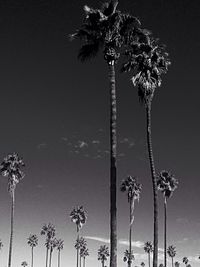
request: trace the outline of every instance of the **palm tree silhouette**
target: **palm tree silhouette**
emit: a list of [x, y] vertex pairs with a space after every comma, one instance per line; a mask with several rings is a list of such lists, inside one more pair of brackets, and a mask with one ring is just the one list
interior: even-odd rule
[[24, 178], [24, 174], [21, 170], [20, 168], [25, 166], [24, 162], [23, 161], [19, 156], [17, 153], [14, 153], [10, 154], [6, 157], [4, 159], [0, 166], [0, 172], [3, 177], [8, 177], [8, 192], [10, 193], [11, 197], [11, 228], [10, 239], [9, 252], [8, 267], [11, 267], [12, 253], [13, 240], [14, 224], [14, 220], [15, 200], [15, 193], [16, 185]]
[[58, 267], [60, 267], [60, 255], [61, 251], [64, 247], [64, 240], [58, 239], [57, 238], [56, 247], [58, 251]]
[[145, 267], [145, 263], [143, 262], [142, 261], [140, 265], [142, 266], [140, 267]]
[[116, 162], [117, 152], [117, 135], [116, 124], [117, 116], [116, 93], [115, 64], [116, 65], [122, 49], [131, 39], [135, 39], [136, 35], [144, 36], [144, 32], [140, 28], [140, 21], [136, 18], [128, 14], [124, 14], [117, 10], [118, 0], [110, 0], [109, 3], [104, 3], [100, 9], [94, 9], [87, 6], [84, 6], [85, 15], [83, 23], [80, 28], [75, 33], [71, 35], [71, 39], [78, 38], [83, 42], [83, 44], [79, 52], [78, 57], [82, 62], [96, 56], [101, 48], [103, 52], [104, 58], [108, 66], [109, 87], [110, 91], [109, 97], [110, 99], [110, 239], [111, 243], [110, 250], [110, 267], [117, 267], [117, 209], [116, 205], [117, 175], [117, 166]]
[[[73, 209], [70, 214], [71, 221], [76, 224], [77, 234], [77, 243], [79, 240], [79, 232], [82, 227], [86, 222], [87, 218], [87, 213], [84, 209], [83, 206], [78, 207]], [[79, 247], [75, 248], [77, 249], [77, 267], [79, 266]]]
[[34, 235], [30, 235], [28, 239], [28, 245], [30, 245], [31, 249], [31, 267], [33, 267], [33, 252], [34, 246], [35, 248], [38, 244], [38, 239], [37, 235], [33, 234]]
[[53, 224], [49, 223], [47, 224], [49, 225], [45, 224], [42, 226], [41, 235], [45, 235], [46, 237], [45, 245], [46, 247], [46, 267], [48, 267], [48, 254], [50, 247], [50, 242], [55, 236], [55, 226]]
[[129, 60], [122, 66], [122, 71], [132, 71], [133, 73], [132, 81], [134, 86], [137, 86], [139, 99], [142, 104], [144, 104], [146, 111], [146, 120], [147, 138], [147, 142], [150, 165], [152, 181], [153, 192], [154, 212], [154, 239], [153, 243], [154, 247], [153, 256], [153, 267], [157, 267], [158, 261], [158, 199], [157, 186], [155, 166], [153, 155], [152, 141], [151, 134], [151, 112], [152, 102], [155, 91], [155, 89], [161, 85], [161, 75], [167, 72], [170, 62], [168, 56], [163, 45], [159, 45], [158, 40], [153, 39], [152, 37], [148, 36], [148, 43], [138, 44], [133, 43], [130, 49], [126, 53]]
[[189, 261], [187, 257], [183, 257], [183, 263], [185, 263], [186, 267]]
[[153, 246], [151, 241], [147, 241], [144, 245], [144, 250], [147, 254], [148, 252], [148, 259], [149, 267], [150, 267], [150, 255], [153, 251]]
[[175, 267], [180, 267], [180, 264], [177, 260], [174, 264]]
[[80, 251], [80, 257], [83, 258], [83, 267], [85, 267], [85, 260], [88, 255], [89, 257], [89, 251], [87, 247], [85, 246], [81, 248]]
[[0, 240], [0, 251], [1, 251], [3, 247], [3, 243], [1, 239]]
[[102, 265], [102, 267], [105, 267], [105, 261], [107, 261], [107, 258], [110, 256], [108, 247], [105, 245], [101, 245], [99, 249], [98, 250], [98, 260], [101, 261]]
[[134, 259], [135, 259], [132, 249], [131, 251], [129, 250], [125, 250], [124, 254], [123, 261], [128, 263], [129, 265], [131, 261], [131, 264]]
[[163, 193], [164, 199], [164, 266], [167, 267], [167, 200], [170, 198], [177, 187], [178, 183], [178, 180], [168, 171], [162, 170], [159, 175], [157, 181], [158, 190], [159, 190]]
[[54, 239], [50, 239], [48, 242], [47, 246], [49, 247], [50, 251], [49, 263], [49, 267], [51, 267], [52, 257], [53, 250], [56, 248], [57, 244], [57, 240], [55, 237]]
[[172, 267], [174, 266], [173, 261], [174, 256], [175, 258], [176, 252], [176, 248], [172, 245], [170, 245], [167, 250], [167, 252], [169, 256], [170, 258], [171, 256], [172, 262]]
[[138, 200], [139, 202], [140, 192], [141, 194], [142, 185], [138, 183], [137, 184], [137, 179], [134, 177], [128, 176], [127, 179], [123, 180], [121, 185], [120, 190], [123, 192], [127, 192], [128, 197], [129, 209], [130, 224], [129, 225], [129, 255], [130, 257], [127, 262], [128, 263], [128, 267], [131, 267], [132, 262], [131, 258], [132, 252], [131, 254], [132, 248], [131, 240], [132, 238], [132, 226], [134, 219], [134, 204], [135, 200]]
[[21, 266], [25, 267], [29, 265], [28, 264], [26, 261], [23, 261], [21, 264]]
[[81, 258], [82, 258], [81, 254], [81, 250], [86, 248], [87, 244], [86, 240], [82, 237], [78, 239], [77, 238], [75, 245], [75, 247], [78, 251], [79, 249], [79, 257], [80, 267], [81, 267]]

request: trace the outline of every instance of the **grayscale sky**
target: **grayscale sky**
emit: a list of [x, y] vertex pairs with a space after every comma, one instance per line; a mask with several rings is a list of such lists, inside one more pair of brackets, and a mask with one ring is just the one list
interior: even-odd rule
[[[74, 244], [76, 237], [76, 229], [69, 217], [70, 211], [78, 205], [83, 205], [88, 213], [88, 220], [81, 233], [87, 238], [90, 255], [87, 261], [87, 267], [101, 266], [97, 259], [97, 249], [101, 245], [109, 242], [109, 110], [108, 69], [101, 52], [97, 58], [83, 64], [76, 59], [80, 45], [79, 41], [68, 42], [68, 34], [73, 32], [81, 25], [84, 4], [94, 7], [99, 7], [103, 1], [25, 0], [0, 0], [0, 80], [1, 98], [0, 156], [1, 160], [10, 152], [16, 151], [24, 158], [26, 177], [16, 188], [16, 204], [13, 267], [19, 266], [24, 259], [30, 263], [30, 249], [27, 244], [27, 238], [31, 232], [39, 236], [39, 245], [35, 250], [35, 267], [45, 265], [45, 255], [44, 238], [40, 236], [42, 224], [50, 222], [56, 224], [57, 236], [64, 239], [65, 245], [62, 255], [63, 266], [74, 266], [76, 262]], [[162, 85], [157, 91], [153, 101], [152, 124], [153, 145], [157, 172], [163, 169], [171, 171], [179, 181], [179, 186], [168, 204], [168, 244], [176, 245], [177, 253], [176, 260], [182, 261], [183, 256], [189, 257], [191, 265], [195, 267], [199, 266], [200, 242], [199, 189], [200, 185], [199, 145], [200, 125], [198, 120], [200, 112], [199, 67], [200, 58], [199, 13], [200, 3], [196, 0], [190, 1], [186, 0], [169, 1], [164, 0], [124, 0], [119, 2], [119, 9], [139, 17], [144, 27], [149, 29], [166, 44], [172, 63], [168, 73], [163, 79]], [[131, 85], [131, 75], [121, 74], [117, 68], [118, 143], [118, 184], [128, 175], [137, 176], [143, 187], [140, 202], [136, 204], [133, 235], [135, 259], [134, 266], [144, 261], [147, 266], [147, 255], [144, 254], [143, 243], [153, 239], [152, 192], [150, 173], [146, 145], [144, 108], [139, 103], [136, 89]], [[7, 191], [7, 178], [0, 178], [0, 237], [4, 244], [0, 257], [1, 266], [5, 267], [7, 262], [10, 227], [10, 197]], [[128, 206], [126, 196], [118, 190], [118, 249], [119, 267], [125, 266], [122, 260], [123, 252], [127, 248], [128, 232]], [[162, 262], [163, 237], [163, 199], [160, 194], [159, 219], [159, 245], [160, 251], [159, 262]], [[56, 251], [53, 256], [53, 267], [56, 266]]]

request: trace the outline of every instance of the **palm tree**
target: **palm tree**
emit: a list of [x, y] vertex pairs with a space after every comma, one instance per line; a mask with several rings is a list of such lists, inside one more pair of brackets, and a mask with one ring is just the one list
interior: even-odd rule
[[128, 259], [127, 264], [128, 262], [128, 267], [131, 267], [132, 260], [131, 259], [132, 244], [131, 244], [132, 226], [134, 219], [134, 204], [135, 200], [138, 200], [139, 202], [140, 192], [141, 194], [142, 185], [138, 183], [137, 184], [137, 179], [134, 177], [128, 176], [127, 179], [123, 180], [120, 188], [122, 192], [127, 192], [128, 197], [129, 209], [130, 224], [129, 225], [129, 253], [130, 259]]
[[16, 185], [24, 178], [24, 174], [21, 170], [20, 168], [25, 166], [24, 162], [23, 161], [19, 156], [17, 153], [12, 153], [5, 157], [3, 161], [0, 166], [0, 172], [3, 177], [8, 177], [8, 192], [10, 193], [11, 197], [11, 228], [10, 239], [9, 252], [8, 267], [11, 267], [12, 251], [13, 242], [14, 222], [14, 218], [15, 198], [15, 193]]
[[138, 19], [128, 14], [124, 14], [117, 10], [118, 0], [110, 0], [109, 3], [104, 3], [101, 9], [94, 9], [87, 6], [84, 6], [85, 15], [83, 23], [80, 28], [75, 33], [71, 35], [71, 39], [78, 38], [84, 43], [79, 52], [78, 58], [82, 61], [95, 57], [100, 49], [102, 49], [105, 60], [108, 66], [108, 71], [110, 94], [110, 240], [111, 244], [110, 251], [111, 256], [110, 261], [110, 267], [117, 267], [117, 217], [116, 196], [117, 166], [116, 162], [117, 152], [117, 140], [116, 121], [117, 117], [116, 96], [115, 66], [120, 56], [121, 49], [132, 39], [135, 39], [136, 34], [144, 38], [145, 32], [139, 28], [141, 24]]
[[3, 247], [3, 243], [1, 239], [0, 240], [0, 249], [1, 251]]
[[145, 267], [145, 263], [143, 262], [142, 261], [140, 265], [142, 266], [140, 267]]
[[175, 267], [180, 267], [180, 264], [177, 260], [174, 264]]
[[165, 51], [164, 46], [159, 45], [158, 41], [149, 36], [148, 43], [142, 44], [136, 44], [133, 42], [130, 49], [125, 52], [128, 57], [128, 62], [125, 63], [122, 68], [122, 71], [133, 71], [133, 75], [132, 80], [134, 86], [137, 86], [138, 90], [138, 94], [140, 102], [145, 105], [146, 113], [147, 143], [150, 165], [152, 181], [153, 192], [154, 218], [154, 239], [153, 243], [154, 247], [153, 256], [153, 267], [157, 267], [158, 261], [158, 197], [156, 175], [152, 144], [151, 131], [151, 110], [153, 97], [154, 95], [155, 89], [161, 85], [161, 75], [167, 72], [169, 63], [168, 55]]
[[153, 246], [151, 241], [147, 241], [144, 245], [144, 250], [147, 254], [148, 252], [148, 257], [149, 267], [150, 267], [150, 255], [153, 251]]
[[160, 267], [164, 267], [164, 264], [160, 263], [159, 266]]
[[82, 247], [80, 250], [80, 257], [84, 258], [83, 259], [83, 267], [85, 267], [85, 260], [88, 255], [89, 257], [89, 251], [87, 247]]
[[60, 255], [62, 248], [63, 250], [64, 244], [64, 240], [58, 239], [56, 245], [56, 247], [58, 251], [58, 267], [60, 267]]
[[45, 235], [46, 237], [45, 245], [46, 247], [46, 267], [48, 267], [48, 254], [50, 247], [50, 242], [55, 236], [55, 226], [53, 224], [49, 223], [47, 224], [49, 225], [45, 224], [44, 224], [41, 231], [41, 235]]
[[26, 261], [23, 261], [21, 264], [21, 266], [25, 267], [29, 265], [28, 264]]
[[164, 199], [164, 266], [166, 267], [167, 265], [167, 200], [170, 198], [177, 187], [178, 183], [178, 180], [168, 171], [162, 170], [159, 175], [157, 181], [158, 190], [159, 190], [163, 193]]
[[80, 267], [81, 267], [81, 258], [82, 258], [81, 254], [81, 250], [85, 249], [87, 247], [87, 243], [85, 239], [82, 237], [78, 239], [77, 238], [75, 245], [75, 247], [78, 251], [79, 249], [79, 257]]
[[[77, 243], [79, 240], [79, 232], [82, 227], [86, 222], [87, 218], [87, 213], [84, 209], [83, 206], [77, 207], [78, 208], [74, 208], [70, 214], [71, 221], [75, 223], [76, 224], [77, 234]], [[79, 247], [75, 248], [77, 249], [77, 267], [78, 267], [79, 263], [78, 265], [79, 259]]]
[[105, 267], [105, 261], [107, 261], [107, 258], [110, 256], [108, 247], [105, 245], [101, 245], [99, 249], [98, 250], [98, 260], [100, 260], [102, 264], [102, 267]]
[[28, 245], [30, 245], [31, 249], [31, 267], [33, 267], [33, 248], [37, 246], [38, 244], [38, 239], [37, 235], [33, 234], [34, 235], [30, 235], [28, 239]]
[[124, 254], [123, 261], [128, 263], [128, 265], [130, 261], [132, 264], [132, 262], [135, 258], [132, 249], [131, 251], [129, 250], [125, 250]]
[[50, 250], [49, 263], [49, 267], [51, 267], [52, 257], [53, 250], [56, 248], [57, 244], [57, 240], [55, 237], [54, 239], [50, 239], [48, 242], [47, 246], [48, 246]]
[[183, 263], [185, 263], [186, 267], [189, 261], [187, 257], [183, 257]]
[[171, 256], [172, 262], [172, 267], [173, 267], [173, 258], [175, 257], [176, 253], [176, 248], [172, 245], [170, 245], [167, 250], [167, 252], [169, 256], [170, 258]]

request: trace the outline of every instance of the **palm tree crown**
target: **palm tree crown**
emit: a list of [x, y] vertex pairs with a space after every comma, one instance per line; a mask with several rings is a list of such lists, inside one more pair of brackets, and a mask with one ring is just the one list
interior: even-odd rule
[[36, 247], [38, 244], [38, 239], [37, 235], [33, 234], [34, 235], [30, 235], [28, 239], [28, 243], [27, 241], [28, 245], [30, 245], [30, 247]]
[[26, 261], [23, 261], [21, 264], [21, 266], [25, 267], [29, 265], [28, 264]]
[[85, 248], [87, 245], [87, 244], [86, 240], [82, 237], [78, 239], [77, 239], [74, 247], [77, 249]]
[[106, 261], [109, 256], [110, 256], [108, 247], [106, 245], [102, 245], [98, 250], [98, 260], [100, 260], [102, 262]]
[[64, 240], [58, 239], [56, 241], [56, 247], [58, 251], [61, 251], [64, 247]]
[[2, 176], [7, 177], [8, 177], [8, 191], [11, 193], [15, 190], [16, 186], [19, 182], [20, 180], [24, 178], [24, 174], [21, 170], [20, 168], [25, 166], [25, 165], [22, 158], [21, 159], [17, 153], [12, 153], [5, 157], [3, 161], [0, 166], [0, 172]]
[[47, 240], [49, 240], [53, 238], [54, 238], [56, 232], [55, 227], [53, 224], [49, 223], [48, 224], [44, 224], [41, 231], [41, 235], [46, 235]]
[[165, 197], [170, 198], [177, 187], [178, 183], [178, 180], [169, 172], [170, 171], [162, 170], [159, 175], [157, 181], [158, 189], [162, 192]]
[[3, 247], [3, 243], [1, 239], [0, 240], [0, 251]]
[[176, 253], [176, 249], [175, 246], [171, 245], [170, 245], [167, 250], [167, 252], [170, 258], [171, 256], [172, 258], [175, 257]]
[[123, 192], [127, 192], [128, 198], [128, 202], [132, 201], [131, 200], [131, 199], [135, 199], [139, 200], [140, 195], [142, 187], [142, 185], [138, 183], [137, 184], [137, 179], [135, 177], [129, 176], [128, 176], [126, 180], [123, 180], [121, 185], [120, 190]]
[[84, 209], [83, 206], [77, 207], [78, 208], [74, 208], [70, 214], [71, 221], [75, 223], [77, 227], [78, 232], [86, 222], [87, 218], [87, 213]]
[[135, 259], [132, 249], [130, 254], [130, 251], [126, 249], [124, 253], [123, 261], [126, 262], [131, 261], [131, 262]]
[[146, 253], [150, 253], [153, 252], [153, 245], [151, 241], [147, 241], [144, 245], [144, 250]]
[[189, 261], [187, 257], [183, 257], [183, 263], [185, 263], [187, 265]]

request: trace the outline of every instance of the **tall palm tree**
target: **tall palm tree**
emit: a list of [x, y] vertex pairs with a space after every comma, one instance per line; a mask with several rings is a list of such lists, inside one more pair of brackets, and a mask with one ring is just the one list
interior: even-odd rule
[[31, 267], [33, 267], [33, 252], [34, 246], [35, 248], [38, 244], [38, 239], [37, 235], [33, 234], [31, 234], [28, 239], [28, 245], [30, 245], [31, 249]]
[[49, 261], [49, 267], [51, 267], [52, 257], [53, 250], [56, 248], [57, 244], [57, 239], [55, 238], [53, 239], [51, 239], [49, 240], [47, 245], [48, 245], [50, 250]]
[[170, 198], [177, 187], [178, 183], [178, 180], [168, 171], [162, 170], [159, 175], [157, 181], [158, 190], [159, 190], [163, 193], [164, 201], [164, 266], [167, 267], [167, 200]]
[[[86, 223], [87, 217], [87, 213], [84, 209], [83, 206], [78, 207], [73, 209], [70, 214], [71, 221], [76, 224], [77, 236], [77, 243], [79, 240], [79, 234], [80, 230], [85, 223]], [[77, 267], [79, 266], [79, 247], [75, 248], [77, 249]]]
[[130, 220], [129, 229], [129, 255], [130, 257], [127, 262], [128, 263], [128, 267], [131, 267], [132, 260], [131, 260], [132, 242], [131, 244], [132, 236], [132, 226], [134, 219], [134, 204], [135, 200], [139, 200], [142, 187], [142, 185], [138, 183], [137, 184], [137, 179], [134, 177], [128, 176], [127, 179], [123, 180], [121, 185], [120, 190], [123, 192], [127, 192], [129, 207], [129, 222]]
[[25, 165], [22, 158], [21, 159], [17, 153], [12, 153], [5, 157], [3, 161], [0, 166], [0, 172], [3, 177], [8, 177], [8, 191], [11, 196], [11, 228], [10, 239], [9, 252], [8, 267], [11, 267], [12, 253], [13, 240], [14, 224], [14, 220], [15, 200], [15, 193], [16, 185], [24, 178], [24, 174], [21, 170], [21, 167], [24, 167]]
[[21, 264], [21, 266], [25, 267], [29, 265], [28, 264], [26, 261], [23, 261]]
[[64, 247], [64, 240], [58, 239], [57, 240], [56, 247], [58, 251], [58, 267], [60, 267], [60, 255], [61, 251]]
[[84, 5], [84, 10], [85, 14], [83, 23], [80, 28], [75, 33], [71, 35], [71, 39], [78, 38], [84, 43], [79, 52], [78, 58], [83, 61], [95, 57], [100, 49], [103, 51], [103, 55], [108, 67], [110, 108], [110, 239], [111, 243], [110, 250], [110, 267], [117, 267], [117, 209], [116, 204], [117, 164], [117, 136], [116, 123], [117, 117], [116, 94], [116, 88], [115, 67], [119, 58], [122, 49], [130, 40], [135, 39], [135, 35], [144, 37], [145, 33], [144, 31], [140, 29], [140, 21], [136, 18], [128, 14], [124, 14], [118, 10], [117, 11], [118, 0], [110, 0], [109, 3], [104, 3], [100, 9], [94, 9]]
[[165, 52], [165, 48], [163, 45], [159, 45], [158, 41], [149, 36], [148, 43], [142, 44], [136, 44], [133, 42], [130, 49], [125, 52], [129, 60], [122, 66], [122, 71], [132, 71], [133, 75], [132, 80], [134, 86], [137, 86], [139, 99], [142, 104], [144, 104], [146, 111], [146, 119], [147, 139], [147, 143], [149, 158], [152, 181], [153, 194], [154, 216], [154, 239], [153, 243], [154, 247], [153, 256], [153, 267], [157, 267], [158, 261], [158, 197], [156, 175], [152, 144], [151, 129], [151, 114], [152, 102], [155, 91], [155, 89], [161, 85], [161, 75], [167, 72], [170, 62], [168, 57], [168, 53]]
[[123, 261], [128, 263], [128, 265], [130, 261], [132, 264], [132, 262], [135, 258], [132, 249], [131, 251], [129, 250], [125, 250], [124, 254]]
[[183, 257], [183, 263], [185, 263], [186, 267], [189, 261], [187, 257]]
[[46, 267], [48, 267], [48, 255], [50, 247], [50, 241], [55, 237], [56, 229], [55, 231], [55, 226], [53, 224], [49, 223], [47, 224], [45, 224], [42, 226], [41, 235], [45, 235], [46, 237], [45, 245], [46, 247]]
[[89, 251], [87, 247], [82, 247], [80, 250], [80, 257], [83, 258], [83, 267], [85, 267], [85, 260], [88, 255], [89, 257]]
[[81, 250], [83, 250], [87, 247], [87, 243], [85, 239], [82, 237], [78, 239], [77, 238], [75, 245], [75, 247], [78, 251], [79, 249], [79, 257], [80, 267], [81, 267], [81, 261], [82, 255], [81, 254]]
[[98, 260], [101, 261], [102, 265], [102, 267], [105, 267], [105, 261], [107, 261], [107, 258], [110, 256], [108, 247], [105, 245], [101, 245], [99, 249], [98, 250]]
[[172, 267], [174, 266], [173, 261], [174, 258], [176, 254], [176, 248], [172, 245], [170, 245], [167, 250], [167, 252], [169, 256], [170, 258], [171, 256], [172, 262]]
[[151, 241], [147, 241], [144, 245], [144, 250], [147, 254], [148, 252], [148, 259], [149, 267], [150, 267], [150, 256], [153, 251], [153, 246]]

